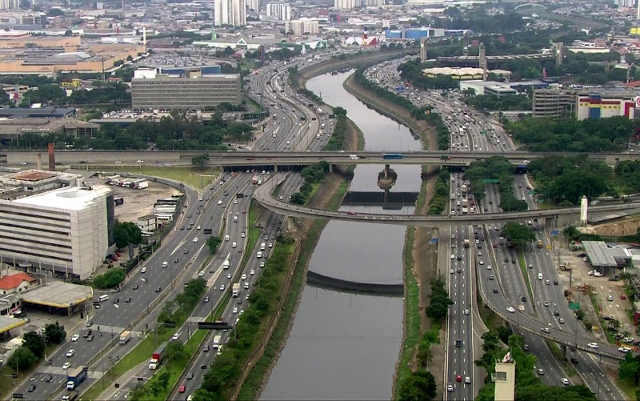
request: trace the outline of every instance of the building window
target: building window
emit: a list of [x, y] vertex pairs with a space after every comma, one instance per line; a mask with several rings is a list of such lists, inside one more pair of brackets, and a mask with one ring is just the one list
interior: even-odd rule
[[506, 372], [496, 372], [496, 377], [495, 375], [496, 381], [507, 381], [507, 376]]

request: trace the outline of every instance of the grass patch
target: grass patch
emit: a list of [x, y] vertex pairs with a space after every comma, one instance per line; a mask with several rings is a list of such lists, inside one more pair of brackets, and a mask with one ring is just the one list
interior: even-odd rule
[[617, 379], [616, 383], [617, 383], [618, 386], [623, 392], [627, 397], [627, 399], [632, 400], [636, 399], [636, 391], [639, 389], [634, 385], [633, 381]]
[[426, 203], [427, 181], [422, 181], [421, 186], [419, 194], [416, 200], [415, 209], [414, 215], [415, 214], [420, 214], [422, 209]]
[[[286, 338], [296, 306], [299, 295], [303, 288], [304, 276], [307, 264], [313, 252], [327, 221], [321, 220], [314, 220], [301, 246], [297, 261], [293, 273], [291, 285], [282, 309], [280, 318], [265, 349], [263, 354], [252, 369], [242, 386], [238, 396], [238, 400], [245, 400], [256, 399], [260, 389]], [[349, 182], [345, 180], [341, 184], [332, 197], [325, 210], [334, 210], [338, 209], [348, 188]]]
[[404, 270], [404, 276], [406, 285], [405, 310], [404, 341], [397, 373], [395, 387], [397, 400], [400, 384], [404, 380], [410, 376], [412, 371], [410, 363], [413, 358], [414, 353], [421, 334], [420, 325], [419, 298], [419, 289], [418, 282], [412, 270], [413, 264], [412, 251], [415, 240], [415, 227], [408, 227], [407, 230], [404, 250], [403, 254]]
[[560, 347], [556, 343], [551, 341], [545, 340], [547, 344], [551, 351], [555, 356], [561, 363], [566, 373], [569, 377], [576, 377], [577, 373], [572, 365], [567, 362], [566, 358], [562, 358], [562, 353]]
[[522, 251], [518, 251], [518, 262], [519, 266], [524, 278], [527, 285], [527, 287], [532, 304], [533, 304], [533, 292], [529, 276], [527, 270], [526, 262], [524, 258], [524, 255]]
[[171, 166], [173, 167], [153, 166], [144, 166], [139, 169], [135, 169], [134, 174], [136, 173], [174, 180], [188, 184], [198, 189], [202, 189], [213, 182], [214, 176], [218, 176], [220, 173], [220, 169], [193, 167], [191, 166], [187, 167]]
[[[17, 388], [17, 384], [30, 377], [41, 364], [37, 363], [27, 370], [19, 370], [17, 379], [12, 379], [10, 375], [16, 374], [16, 370], [6, 365], [0, 368], [0, 377], [5, 378], [0, 381], [0, 394], [5, 395], [10, 394]], [[59, 346], [46, 346], [44, 352], [45, 357], [53, 354]], [[43, 364], [42, 366], [51, 366], [49, 365]], [[16, 382], [16, 385], [12, 384]]]

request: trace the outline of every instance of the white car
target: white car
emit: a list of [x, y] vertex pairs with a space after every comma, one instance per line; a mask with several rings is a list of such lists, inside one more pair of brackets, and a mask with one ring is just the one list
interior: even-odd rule
[[162, 264], [162, 268], [166, 268], [168, 266], [168, 262], [164, 261]]
[[253, 269], [250, 270], [250, 275], [253, 275], [251, 276], [255, 275], [255, 270]]
[[76, 352], [72, 349], [71, 349], [66, 353], [66, 357], [72, 357], [75, 353]]
[[220, 287], [220, 291], [224, 291], [225, 290], [225, 286], [223, 283]]
[[622, 347], [618, 348], [618, 351], [623, 353], [627, 353], [630, 352], [630, 349]]
[[142, 273], [146, 273], [147, 269], [146, 267], [141, 267], [143, 268], [139, 271]]
[[483, 260], [480, 260], [479, 263], [480, 265], [484, 265], [484, 264]]
[[260, 262], [260, 263], [259, 267], [262, 268], [266, 267], [265, 266], [265, 262]]
[[487, 270], [492, 270], [492, 266], [491, 265], [487, 265], [486, 269], [487, 267]]
[[241, 234], [241, 238], [245, 238], [246, 236], [245, 232], [242, 232]]
[[271, 243], [268, 243], [268, 247], [271, 248], [273, 247], [273, 243], [269, 242]]
[[233, 204], [238, 204], [238, 203], [237, 199], [234, 199]]
[[201, 226], [199, 224], [196, 228], [197, 230], [201, 230]]
[[227, 275], [227, 279], [231, 279], [232, 277], [231, 273], [228, 273]]
[[589, 343], [586, 345], [590, 348], [597, 349], [599, 348], [598, 343]]
[[222, 200], [219, 200], [218, 203], [218, 205], [222, 205]]
[[136, 163], [144, 163], [144, 161], [142, 160], [137, 160]]
[[242, 274], [241, 279], [242, 280], [246, 280], [247, 279], [247, 275], [246, 274]]
[[453, 392], [454, 390], [454, 389], [453, 385], [449, 384], [448, 386], [447, 384], [447, 392]]
[[561, 381], [564, 386], [569, 386], [571, 384], [569, 380], [566, 378], [561, 378]]
[[451, 254], [451, 259], [455, 259], [455, 255], [453, 254]]
[[515, 313], [515, 308], [514, 308], [510, 306], [505, 309], [510, 313]]
[[65, 362], [62, 367], [62, 368], [66, 370], [67, 369], [69, 369], [71, 365], [70, 362]]
[[237, 314], [238, 312], [238, 308], [236, 307], [234, 307], [232, 312], [233, 314]]
[[79, 337], [80, 337], [79, 334], [75, 334], [71, 337], [71, 341], [74, 342], [78, 341]]
[[197, 238], [199, 237], [195, 237], [193, 240], [194, 243], [197, 243], [199, 239]]

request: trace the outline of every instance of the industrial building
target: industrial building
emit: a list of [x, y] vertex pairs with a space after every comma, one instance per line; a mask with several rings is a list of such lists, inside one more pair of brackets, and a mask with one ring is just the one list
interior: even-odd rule
[[582, 244], [583, 245], [589, 261], [594, 268], [603, 274], [607, 274], [611, 272], [611, 269], [622, 268], [626, 266], [631, 266], [632, 255], [626, 248], [611, 247], [602, 241], [583, 241]]
[[[469, 81], [460, 81], [460, 90], [471, 89], [475, 90], [476, 95], [493, 94], [499, 97], [509, 94], [516, 94], [526, 92], [531, 89], [544, 88], [549, 87], [548, 83], [533, 80], [531, 81], [502, 82], [475, 80]], [[504, 74], [504, 71], [498, 71], [498, 73]], [[494, 69], [493, 73], [497, 73]]]
[[576, 118], [579, 120], [604, 118], [618, 116], [624, 116], [630, 119], [634, 119], [635, 115], [635, 99], [628, 97], [610, 98], [605, 95], [596, 93], [597, 94], [581, 95], [577, 96]]
[[421, 27], [415, 28], [405, 28], [404, 26], [400, 29], [386, 29], [384, 32], [385, 38], [389, 40], [416, 40], [422, 38], [427, 38], [451, 36], [463, 36], [473, 32], [469, 30], [450, 30], [442, 28]]
[[[38, 170], [28, 170], [0, 177], [0, 263], [11, 264], [27, 272], [47, 270], [58, 276], [88, 279], [97, 267], [101, 265], [113, 241], [114, 211], [113, 193], [109, 187], [101, 185], [90, 187], [83, 184], [81, 175]], [[49, 163], [51, 170], [56, 165], [51, 147]]]
[[[423, 74], [428, 77], [433, 78], [440, 76], [447, 76], [457, 80], [481, 81], [485, 72], [483, 68], [469, 68], [441, 67], [435, 67], [433, 68], [427, 68], [423, 70]], [[492, 73], [498, 76], [503, 76], [507, 77], [511, 75], [511, 72], [506, 70], [491, 70], [486, 73]]]
[[635, 118], [635, 93], [626, 91], [620, 91], [590, 92], [593, 90], [572, 89], [568, 90], [556, 89], [541, 89], [534, 91], [533, 100], [533, 117], [542, 117], [557, 118], [571, 115], [575, 115], [578, 120], [605, 118], [617, 116], [624, 116], [630, 119]]
[[174, 76], [158, 73], [157, 69], [140, 69], [135, 71], [131, 84], [132, 106], [134, 110], [169, 109], [199, 110], [222, 103], [241, 104], [241, 78], [239, 74], [225, 74], [203, 75], [201, 70], [189, 71], [185, 74]]

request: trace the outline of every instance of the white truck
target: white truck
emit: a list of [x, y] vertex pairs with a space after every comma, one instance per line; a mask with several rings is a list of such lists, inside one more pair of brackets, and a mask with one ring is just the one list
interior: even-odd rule
[[120, 336], [119, 341], [119, 345], [125, 345], [131, 338], [131, 331], [124, 331]]
[[218, 349], [220, 347], [222, 338], [221, 335], [216, 335], [214, 338], [213, 343], [213, 347], [214, 349]]
[[238, 297], [240, 293], [240, 283], [234, 283], [232, 289], [232, 296], [234, 297]]

